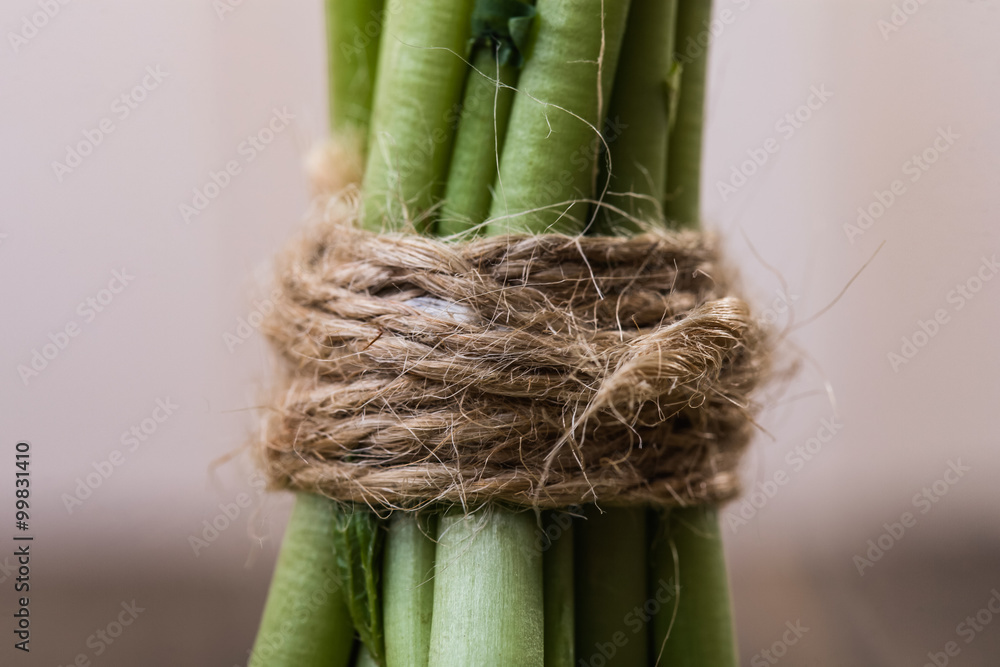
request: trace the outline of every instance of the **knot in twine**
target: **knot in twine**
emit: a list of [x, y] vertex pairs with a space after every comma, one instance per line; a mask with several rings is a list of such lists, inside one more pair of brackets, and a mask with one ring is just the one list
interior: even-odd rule
[[763, 332], [742, 300], [727, 295], [712, 237], [694, 232], [651, 232], [632, 238], [547, 235], [513, 235], [451, 243], [402, 232], [377, 235], [358, 228], [354, 204], [341, 199], [281, 257], [279, 272], [280, 294], [264, 329], [290, 366], [280, 398], [266, 414], [260, 454], [273, 487], [307, 491], [384, 508], [416, 509], [438, 500], [465, 506], [496, 500], [521, 506], [553, 508], [594, 501], [615, 505], [682, 505], [720, 503], [739, 492], [737, 465], [752, 433], [750, 393], [765, 375], [768, 359]]

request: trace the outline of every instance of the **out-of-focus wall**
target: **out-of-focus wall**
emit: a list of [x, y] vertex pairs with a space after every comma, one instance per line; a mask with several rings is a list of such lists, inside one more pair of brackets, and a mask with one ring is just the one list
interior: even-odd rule
[[[81, 653], [105, 665], [233, 665], [246, 659], [288, 507], [287, 497], [263, 497], [246, 457], [219, 462], [247, 439], [272, 362], [253, 323], [265, 307], [268, 259], [296, 227], [308, 202], [301, 167], [306, 150], [326, 134], [322, 3], [10, 1], [0, 10], [3, 174], [0, 180], [0, 297], [5, 315], [0, 367], [1, 501], [5, 518], [13, 504], [13, 444], [23, 438], [32, 444], [32, 651], [28, 660], [1, 645], [2, 664], [69, 664]], [[954, 664], [992, 664], [1000, 653], [1000, 624], [959, 625], [985, 607], [1000, 585], [998, 410], [1000, 298], [998, 213], [1000, 2], [717, 0], [712, 45], [703, 192], [706, 222], [721, 233], [751, 295], [787, 330], [780, 352], [803, 363], [799, 377], [777, 388], [746, 470], [749, 495], [721, 511], [745, 665], [920, 665], [955, 641]], [[12, 549], [0, 548], [0, 619], [13, 614]], [[93, 638], [134, 601], [136, 620], [109, 644]], [[9, 543], [12, 519], [4, 519], [0, 540]]]

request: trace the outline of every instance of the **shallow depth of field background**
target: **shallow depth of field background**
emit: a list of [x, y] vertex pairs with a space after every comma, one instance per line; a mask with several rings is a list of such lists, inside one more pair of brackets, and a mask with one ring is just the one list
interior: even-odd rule
[[[10, 38], [40, 6], [33, 0], [8, 0], [0, 11], [0, 147], [0, 296], [4, 320], [0, 374], [0, 664], [66, 665], [83, 653], [96, 665], [237, 665], [246, 661], [290, 503], [286, 496], [262, 496], [245, 455], [212, 470], [211, 464], [246, 441], [272, 362], [258, 332], [240, 327], [266, 295], [269, 258], [296, 227], [308, 201], [301, 167], [306, 150], [325, 135], [326, 92], [321, 2], [230, 2], [233, 10], [219, 14], [221, 2], [70, 2], [16, 49]], [[717, 0], [707, 113], [703, 195], [706, 223], [724, 235], [750, 295], [790, 330], [781, 349], [803, 360], [802, 372], [761, 417], [762, 432], [746, 464], [746, 484], [759, 508], [734, 503], [722, 513], [743, 663], [825, 666], [923, 665], [953, 642], [949, 665], [998, 664], [1000, 621], [986, 606], [1000, 589], [1000, 354], [1000, 279], [988, 263], [1000, 250], [1000, 87], [1000, 4], [994, 0], [900, 0], [893, 31], [891, 0]], [[20, 438], [32, 443], [32, 653], [27, 657], [12, 650], [13, 444]], [[233, 159], [241, 170], [199, 214], [186, 221], [178, 209]], [[114, 128], [72, 172], [58, 176], [51, 166], [106, 118]], [[38, 375], [23, 381], [17, 368], [72, 323], [80, 330]], [[118, 448], [120, 465], [71, 512], [64, 499]], [[143, 442], [123, 447], [122, 434], [152, 416], [159, 399], [178, 406]], [[111, 645], [89, 641], [133, 600], [144, 611]], [[164, 73], [131, 108], [114, 102], [147, 78], [147, 67]], [[275, 139], [260, 151], [242, 143], [274, 121]], [[133, 277], [119, 294], [102, 293], [117, 270]], [[824, 310], [880, 246], [880, 252], [834, 306]], [[879, 214], [855, 230], [859, 206]], [[215, 520], [229, 528], [205, 535], [205, 522]], [[809, 461], [794, 453], [815, 438]], [[240, 511], [229, 523], [219, 506]], [[207, 540], [195, 554], [191, 536]], [[809, 629], [788, 635], [786, 623]], [[100, 313], [85, 303], [100, 296]]]

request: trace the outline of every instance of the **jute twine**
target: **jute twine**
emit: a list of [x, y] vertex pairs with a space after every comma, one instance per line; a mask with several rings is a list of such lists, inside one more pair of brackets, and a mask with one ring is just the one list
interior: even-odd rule
[[768, 370], [766, 337], [742, 300], [729, 295], [713, 237], [696, 232], [650, 232], [633, 238], [548, 235], [512, 235], [451, 243], [409, 233], [374, 234], [358, 228], [353, 198], [340, 196], [279, 259], [279, 296], [264, 329], [287, 362], [287, 374], [274, 405], [267, 410], [259, 454], [274, 487], [308, 491], [383, 508], [415, 509], [439, 501], [469, 506], [492, 500], [530, 507], [556, 508], [592, 501], [614, 505], [681, 505], [721, 503], [739, 492], [737, 465], [752, 433], [751, 393]]

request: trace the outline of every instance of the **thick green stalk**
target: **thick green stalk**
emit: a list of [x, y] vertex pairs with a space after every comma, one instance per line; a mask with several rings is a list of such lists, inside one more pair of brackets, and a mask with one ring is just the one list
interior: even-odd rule
[[670, 510], [660, 523], [665, 532], [655, 539], [653, 581], [671, 583], [675, 590], [671, 601], [663, 606], [654, 619], [653, 651], [661, 656], [657, 664], [673, 667], [737, 667], [735, 639], [733, 635], [728, 582], [716, 509], [699, 507]]
[[576, 654], [578, 659], [589, 665], [602, 656], [606, 665], [627, 667], [649, 664], [649, 629], [642, 612], [648, 594], [647, 577], [648, 573], [646, 519], [645, 511], [631, 508], [606, 508], [602, 515], [592, 504], [585, 511], [586, 520], [577, 523], [576, 533]]
[[340, 510], [334, 502], [322, 497], [303, 493], [298, 496], [285, 536], [249, 665], [253, 667], [346, 667], [349, 663], [354, 637], [354, 630], [341, 587], [333, 552], [335, 541], [335, 517]]
[[628, 11], [628, 0], [538, 0], [535, 22], [537, 32], [518, 81], [490, 214], [491, 233], [560, 231], [580, 232], [588, 222], [589, 199], [594, 196], [596, 157], [601, 147], [600, 128], [604, 122]]
[[[684, 667], [735, 667], [737, 663], [727, 576], [717, 514], [714, 508], [674, 509], [661, 517], [659, 512], [651, 510], [657, 528], [651, 566], [651, 579], [655, 582], [670, 582], [676, 586], [677, 606], [664, 605], [654, 619], [653, 650], [660, 657], [657, 664]], [[679, 0], [675, 42], [675, 57], [681, 66], [679, 98], [676, 102], [676, 115], [668, 146], [669, 165], [664, 209], [669, 223], [675, 226], [697, 228], [700, 224], [700, 185], [705, 86], [709, 48], [703, 42], [711, 17], [711, 0]]]
[[371, 112], [372, 96], [376, 76], [379, 42], [378, 34], [382, 26], [382, 11], [384, 0], [326, 0], [327, 47], [329, 82], [329, 105], [330, 127], [333, 133], [366, 135]]
[[675, 57], [681, 66], [680, 91], [677, 103], [675, 123], [671, 133], [668, 151], [670, 166], [668, 170], [664, 208], [667, 219], [682, 227], [697, 227], [700, 221], [700, 198], [702, 136], [704, 117], [705, 84], [709, 48], [702, 43], [705, 35], [710, 35], [707, 27], [711, 19], [712, 0], [680, 0], [676, 20]]
[[481, 667], [542, 667], [544, 651], [543, 608], [543, 558], [535, 543], [536, 519], [532, 512], [518, 512], [492, 505], [466, 516], [456, 507], [441, 518], [438, 533], [430, 659], [431, 667], [467, 665]]
[[436, 526], [430, 517], [424, 518], [409, 512], [395, 512], [390, 520], [384, 555], [383, 606], [387, 667], [426, 667], [428, 663], [434, 595], [434, 571]]
[[567, 513], [547, 513], [546, 524], [557, 528], [558, 536], [548, 542], [543, 558], [544, 598], [544, 667], [575, 667], [574, 550], [574, 529], [572, 517]]
[[431, 225], [431, 208], [437, 203], [445, 182], [453, 137], [453, 123], [460, 101], [467, 68], [465, 59], [473, 0], [406, 0], [391, 3], [387, 9], [379, 56], [379, 73], [375, 88], [366, 170], [363, 182], [363, 220], [368, 228], [377, 231], [412, 223], [420, 230]]
[[663, 224], [662, 204], [666, 182], [669, 130], [669, 99], [668, 82], [672, 59], [674, 28], [678, 0], [631, 0], [627, 25], [617, 69], [605, 133], [611, 170], [609, 174], [607, 160], [602, 157], [599, 163], [601, 169], [597, 184], [598, 195], [605, 189], [604, 203], [626, 213], [628, 218], [606, 207], [597, 218], [598, 233], [635, 233], [643, 229], [642, 223]]
[[494, 50], [487, 46], [480, 46], [476, 51], [466, 84], [445, 193], [437, 230], [438, 235], [450, 235], [464, 231], [482, 223], [488, 216], [492, 198], [491, 190], [497, 178], [500, 151], [503, 146], [514, 92], [511, 87], [516, 79], [517, 69], [511, 65], [501, 65], [497, 62]]

